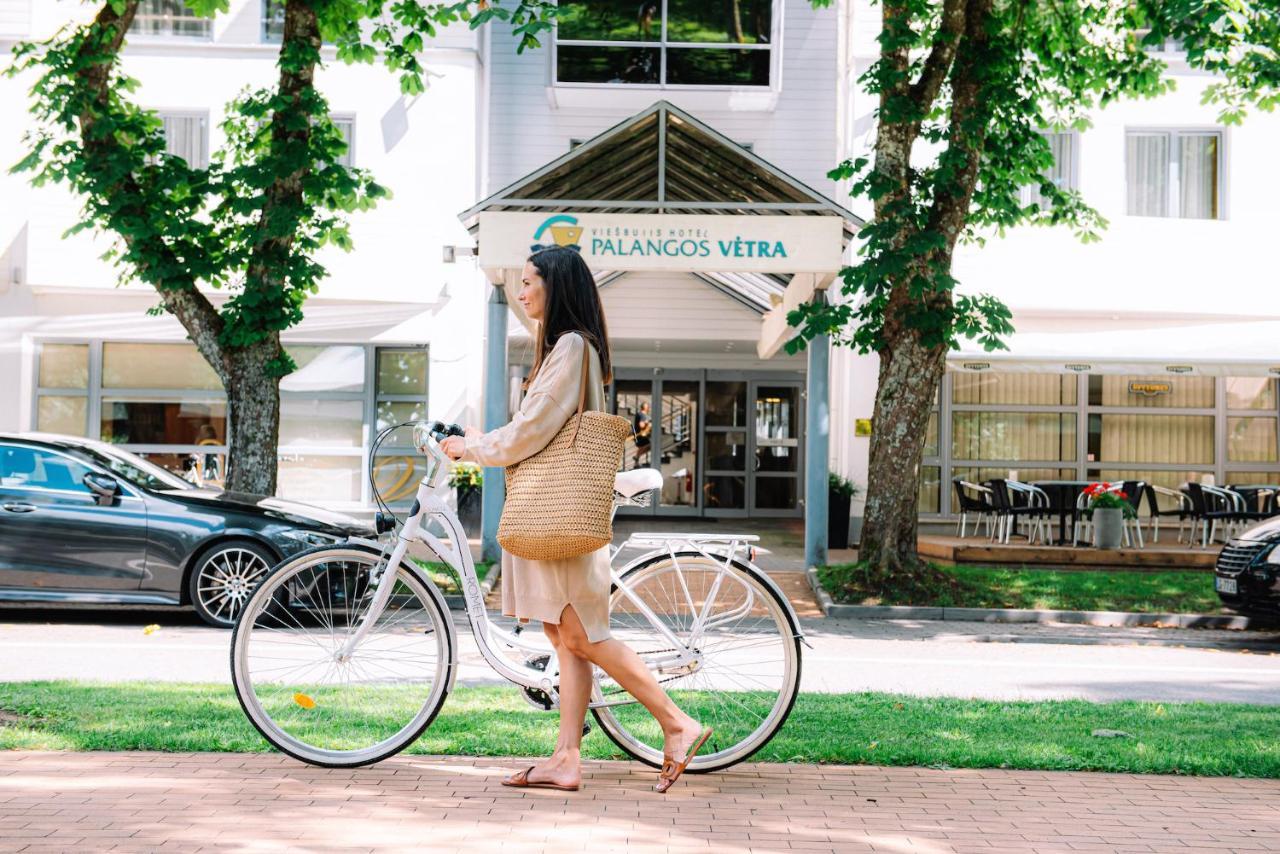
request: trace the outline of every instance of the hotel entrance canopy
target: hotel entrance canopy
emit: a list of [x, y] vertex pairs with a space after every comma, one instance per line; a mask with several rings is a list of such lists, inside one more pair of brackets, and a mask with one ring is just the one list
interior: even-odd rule
[[[776, 354], [794, 333], [786, 324], [787, 313], [809, 300], [819, 299], [842, 267], [845, 248], [863, 222], [851, 212], [666, 101], [659, 101], [478, 203], [459, 216], [477, 240], [479, 264], [493, 286], [488, 313], [485, 382], [485, 430], [506, 423], [506, 322], [508, 306], [526, 328], [534, 328], [515, 300], [508, 300], [503, 292], [519, 286], [523, 266], [534, 245], [575, 245], [592, 269], [598, 283], [631, 271], [692, 273], [743, 302], [759, 306], [763, 316], [756, 350], [762, 359]], [[829, 341], [823, 335], [808, 344], [805, 456], [806, 557], [811, 564], [825, 561], [827, 520], [828, 408]], [[502, 503], [501, 482], [496, 471], [483, 479], [483, 549], [489, 558], [497, 558], [496, 531]]]
[[[827, 287], [842, 266], [844, 250], [862, 221], [855, 215], [673, 105], [662, 100], [503, 189], [459, 215], [477, 240], [480, 265], [495, 286], [515, 285], [533, 244], [576, 244], [599, 281], [617, 273], [641, 270], [699, 273], [747, 301], [768, 300], [757, 348], [762, 359], [775, 354], [793, 333], [785, 324], [786, 313]], [[523, 324], [530, 325], [513, 300], [511, 307]]]

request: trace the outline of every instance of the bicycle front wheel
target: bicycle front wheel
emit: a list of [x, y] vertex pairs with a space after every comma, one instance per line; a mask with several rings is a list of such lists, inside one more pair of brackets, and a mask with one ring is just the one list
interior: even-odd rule
[[[799, 637], [781, 597], [758, 570], [743, 563], [710, 560], [697, 552], [678, 552], [674, 555], [657, 555], [629, 570], [620, 580], [678, 640], [676, 646], [618, 585], [611, 597], [610, 629], [614, 638], [630, 646], [647, 662], [659, 683], [684, 711], [715, 731], [711, 739], [687, 769], [693, 773], [721, 770], [746, 759], [766, 744], [783, 725], [798, 695], [801, 665]], [[597, 672], [592, 714], [610, 739], [631, 756], [656, 768], [663, 762], [663, 733], [648, 711], [604, 674]]]
[[304, 551], [273, 570], [252, 595], [237, 621], [231, 648], [232, 679], [238, 699], [250, 721], [274, 747], [300, 760], [324, 767], [354, 767], [380, 761], [404, 749], [421, 735], [442, 706], [452, 681], [455, 641], [452, 623], [439, 598], [417, 574], [404, 565], [396, 567], [393, 594], [363, 640], [345, 657], [339, 652], [358, 627], [369, 620], [372, 600], [383, 572], [391, 571], [377, 553], [357, 547], [333, 546]]

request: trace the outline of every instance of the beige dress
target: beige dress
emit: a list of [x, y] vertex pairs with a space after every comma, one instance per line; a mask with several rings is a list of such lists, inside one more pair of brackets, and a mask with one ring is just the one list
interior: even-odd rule
[[[590, 347], [588, 388], [583, 410], [605, 410], [604, 395], [599, 356], [577, 332], [564, 333], [547, 356], [510, 423], [481, 435], [466, 437], [464, 459], [486, 466], [503, 467], [523, 460], [543, 449], [576, 411], [581, 387], [583, 347]], [[501, 562], [501, 599], [503, 615], [558, 624], [565, 607], [572, 604], [592, 643], [609, 639], [610, 558], [607, 544], [597, 551], [569, 559], [542, 561], [524, 559], [503, 551]], [[547, 495], [548, 503], [557, 496]]]

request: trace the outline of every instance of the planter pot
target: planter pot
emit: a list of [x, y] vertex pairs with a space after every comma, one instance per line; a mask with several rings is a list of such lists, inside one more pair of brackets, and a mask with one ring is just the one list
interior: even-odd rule
[[1093, 510], [1092, 517], [1094, 528], [1094, 547], [1102, 549], [1115, 549], [1120, 547], [1122, 541], [1124, 520], [1122, 508], [1101, 508]]
[[458, 516], [468, 534], [478, 532], [481, 521], [482, 500], [481, 495], [481, 490], [477, 488], [456, 489]]
[[829, 490], [828, 499], [829, 503], [828, 526], [828, 548], [839, 549], [847, 549], [849, 545], [849, 525], [852, 497]]
[[863, 525], [863, 516], [858, 516], [850, 518], [849, 536], [849, 540], [851, 547], [856, 547], [860, 545], [862, 527]]

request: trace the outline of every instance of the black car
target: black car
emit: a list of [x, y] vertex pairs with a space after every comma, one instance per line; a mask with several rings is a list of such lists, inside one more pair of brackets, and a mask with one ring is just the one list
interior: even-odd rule
[[203, 489], [135, 455], [105, 443], [67, 436], [0, 433], [0, 600], [132, 604], [192, 604], [203, 619], [216, 626], [230, 627], [256, 583], [282, 558], [313, 546], [375, 535], [372, 527], [320, 508], [270, 497]]
[[1215, 567], [1215, 588], [1224, 605], [1245, 614], [1280, 618], [1280, 516], [1269, 520], [1246, 531], [1241, 537], [1231, 540], [1221, 551]]

